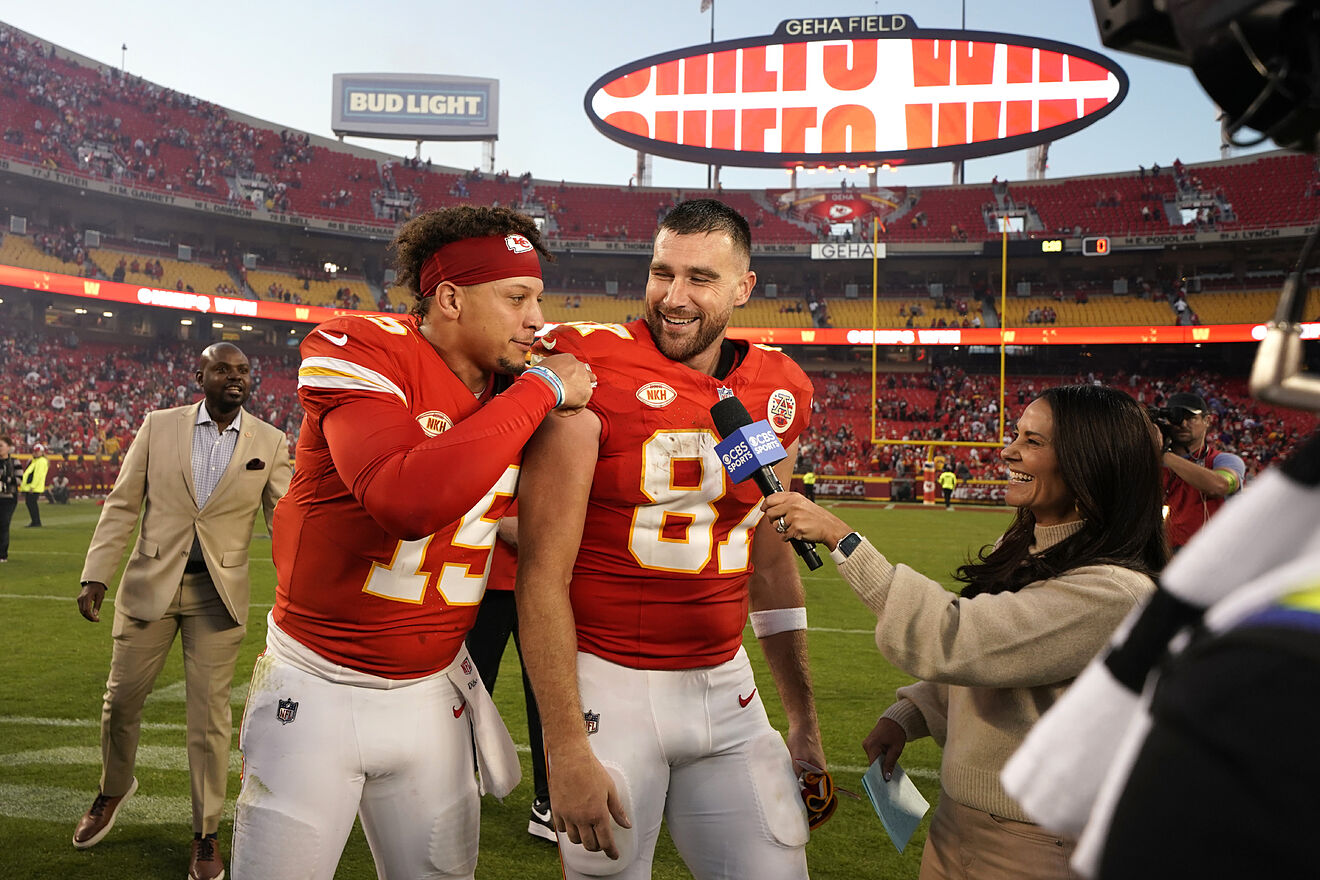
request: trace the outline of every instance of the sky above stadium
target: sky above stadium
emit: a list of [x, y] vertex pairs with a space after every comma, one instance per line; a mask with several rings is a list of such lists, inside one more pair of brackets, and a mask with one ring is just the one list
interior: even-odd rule
[[[635, 170], [636, 152], [605, 138], [592, 127], [582, 107], [586, 91], [603, 73], [646, 56], [709, 42], [712, 13], [700, 11], [700, 0], [662, 0], [650, 3], [588, 2], [545, 3], [487, 0], [481, 3], [404, 0], [376, 4], [331, 0], [310, 4], [235, 0], [215, 8], [153, 0], [64, 0], [58, 3], [4, 3], [0, 20], [107, 65], [124, 65], [130, 73], [282, 126], [331, 137], [331, 76], [338, 72], [397, 72], [489, 77], [500, 80], [499, 137], [495, 167], [543, 178], [626, 185]], [[1118, 62], [1132, 81], [1128, 97], [1116, 111], [1093, 125], [1051, 145], [1047, 177], [1063, 177], [1220, 158], [1220, 137], [1215, 108], [1187, 69], [1105, 49], [1099, 41], [1090, 0], [966, 0], [966, 28], [1045, 38], [1093, 49]], [[714, 0], [714, 36], [717, 41], [771, 34], [781, 20], [798, 17], [908, 13], [921, 28], [959, 28], [965, 6], [958, 0], [923, 0], [919, 3], [816, 0]], [[967, 182], [1026, 178], [1026, 152], [968, 161], [965, 172]], [[706, 166], [655, 158], [652, 185], [671, 187], [705, 187]], [[422, 155], [442, 165], [476, 168], [482, 161], [482, 145], [475, 143], [424, 144]], [[905, 167], [879, 176], [881, 185], [931, 185], [951, 182], [950, 164]], [[724, 168], [724, 186], [753, 188], [785, 186], [781, 170]], [[412, 142], [351, 138], [352, 142], [399, 155], [412, 155]], [[800, 177], [799, 186], [837, 186], [839, 174]]]

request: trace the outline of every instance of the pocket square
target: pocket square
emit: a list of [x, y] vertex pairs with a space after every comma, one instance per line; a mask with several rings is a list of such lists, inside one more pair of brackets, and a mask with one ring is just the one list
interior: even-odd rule
[[260, 470], [265, 468], [265, 462], [258, 458], [253, 458], [247, 462], [245, 466], [246, 470]]

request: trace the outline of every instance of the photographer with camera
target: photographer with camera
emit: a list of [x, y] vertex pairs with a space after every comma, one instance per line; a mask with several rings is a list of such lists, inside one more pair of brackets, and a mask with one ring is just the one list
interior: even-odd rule
[[1166, 528], [1171, 549], [1175, 552], [1188, 542], [1219, 508], [1226, 497], [1239, 491], [1244, 483], [1245, 464], [1238, 455], [1209, 447], [1205, 440], [1212, 419], [1205, 401], [1199, 394], [1179, 391], [1169, 396], [1164, 407], [1152, 409], [1150, 415], [1164, 437], [1164, 485], [1167, 509]]

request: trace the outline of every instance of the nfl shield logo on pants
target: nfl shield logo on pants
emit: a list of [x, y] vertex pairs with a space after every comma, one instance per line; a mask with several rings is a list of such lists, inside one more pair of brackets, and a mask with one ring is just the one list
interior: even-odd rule
[[586, 729], [586, 733], [590, 735], [594, 734], [598, 731], [599, 727], [600, 714], [587, 710], [584, 714], [584, 718]]
[[287, 724], [295, 721], [299, 703], [292, 700], [281, 699], [278, 703], [277, 712], [277, 719], [283, 724]]

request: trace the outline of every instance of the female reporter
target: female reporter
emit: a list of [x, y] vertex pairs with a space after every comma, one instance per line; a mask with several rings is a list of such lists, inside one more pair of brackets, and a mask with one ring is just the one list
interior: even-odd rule
[[1021, 413], [1016, 438], [1000, 453], [1011, 471], [1006, 502], [1019, 510], [1007, 533], [956, 572], [965, 586], [960, 597], [905, 565], [894, 563], [834, 515], [795, 493], [777, 493], [764, 500], [766, 515], [779, 521], [785, 537], [825, 543], [853, 591], [877, 616], [876, 643], [888, 660], [920, 681], [903, 688], [863, 743], [869, 761], [883, 755], [882, 768], [887, 778], [908, 740], [930, 734], [942, 745], [941, 794], [922, 859], [921, 878], [1068, 878], [1072, 843], [1035, 826], [1000, 786], [1000, 770], [1034, 723], [1102, 647], [1122, 619], [1154, 590], [1153, 578], [1168, 559], [1161, 518], [1161, 469], [1150, 421], [1132, 397], [1114, 389], [1080, 385], [1048, 389]]

